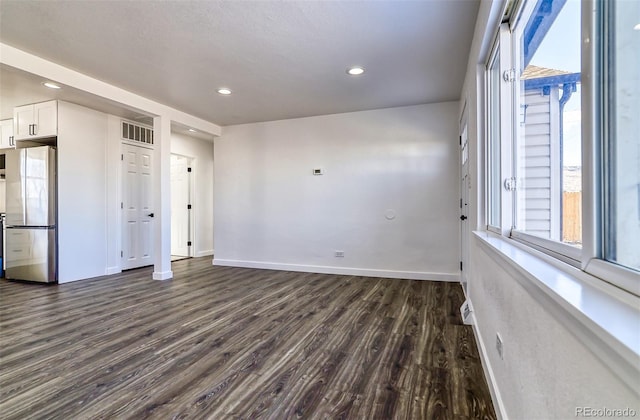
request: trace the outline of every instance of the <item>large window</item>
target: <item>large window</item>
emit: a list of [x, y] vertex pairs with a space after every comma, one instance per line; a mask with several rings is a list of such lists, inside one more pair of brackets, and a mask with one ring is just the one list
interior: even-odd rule
[[504, 24], [500, 30], [499, 41], [487, 62], [487, 225], [492, 229], [550, 254], [636, 294], [640, 294], [640, 116], [640, 1], [585, 2], [566, 0], [524, 0], [508, 20], [508, 36], [504, 36]]

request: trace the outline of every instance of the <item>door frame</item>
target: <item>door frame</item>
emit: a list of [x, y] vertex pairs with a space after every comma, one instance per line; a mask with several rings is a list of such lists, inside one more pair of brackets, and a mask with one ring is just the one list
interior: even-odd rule
[[188, 257], [191, 258], [195, 257], [196, 253], [196, 231], [195, 227], [196, 223], [196, 207], [195, 180], [196, 166], [195, 168], [196, 158], [191, 156], [172, 152], [170, 154], [188, 159], [187, 165], [192, 169], [188, 176], [189, 184], [188, 188], [189, 198], [189, 202], [191, 205], [191, 209], [188, 213], [188, 235], [192, 245], [189, 248], [188, 253]]
[[470, 189], [471, 183], [469, 169], [470, 147], [468, 139], [468, 123], [467, 100], [465, 99], [460, 116], [459, 127], [460, 149], [459, 147], [460, 176], [459, 180], [460, 192], [460, 257], [461, 264], [460, 269], [460, 281], [466, 296], [467, 292], [468, 282], [469, 279], [467, 274], [469, 270], [470, 261], [470, 236], [471, 230], [469, 214]]

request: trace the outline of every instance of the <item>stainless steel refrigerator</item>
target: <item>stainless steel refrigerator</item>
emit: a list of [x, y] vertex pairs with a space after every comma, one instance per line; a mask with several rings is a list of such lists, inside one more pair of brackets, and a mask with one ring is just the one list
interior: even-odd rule
[[6, 227], [5, 248], [6, 271], [4, 276], [8, 279], [22, 280], [51, 283], [57, 281], [57, 232], [56, 227], [57, 217], [56, 168], [56, 150], [50, 145], [11, 150], [6, 151]]

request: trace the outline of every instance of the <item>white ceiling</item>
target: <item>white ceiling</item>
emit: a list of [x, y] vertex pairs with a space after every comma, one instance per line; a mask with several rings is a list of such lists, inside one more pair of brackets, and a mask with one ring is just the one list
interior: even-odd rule
[[57, 90], [49, 89], [43, 86], [43, 82], [48, 81], [38, 76], [4, 65], [0, 64], [0, 119], [13, 118], [13, 108], [22, 105], [41, 102], [53, 99], [59, 99], [85, 106], [141, 123], [152, 124], [152, 117], [143, 115], [138, 112], [124, 108], [119, 104], [96, 96], [75, 88], [61, 85], [62, 89]]
[[[2, 42], [220, 125], [225, 125], [454, 100], [459, 99], [467, 62], [479, 0], [363, 1], [26, 1], [1, 0], [0, 5], [0, 38]], [[361, 77], [348, 76], [344, 70], [351, 65], [365, 66], [367, 72]], [[228, 98], [215, 93], [222, 85], [234, 91]]]
[[[4, 65], [0, 63], [0, 120], [13, 118], [13, 108], [21, 105], [41, 102], [53, 99], [62, 100], [91, 108], [103, 112], [118, 116], [131, 121], [149, 125], [153, 125], [153, 118], [134, 109], [127, 108], [120, 104], [69, 86], [62, 85], [60, 90], [47, 89], [43, 84], [46, 80], [38, 76]], [[213, 135], [206, 133], [189, 131], [189, 127], [173, 122], [171, 128], [173, 132], [182, 134], [190, 137], [213, 142]]]

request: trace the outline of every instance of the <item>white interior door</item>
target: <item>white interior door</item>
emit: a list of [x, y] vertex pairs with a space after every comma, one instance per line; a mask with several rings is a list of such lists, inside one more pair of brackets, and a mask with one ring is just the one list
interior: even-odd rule
[[471, 185], [469, 175], [469, 151], [466, 112], [463, 113], [460, 130], [461, 162], [461, 198], [460, 202], [461, 236], [461, 280], [464, 291], [467, 292], [467, 275], [469, 264], [469, 252], [470, 230], [470, 224], [468, 219], [469, 213], [469, 198]]
[[153, 160], [153, 150], [123, 143], [122, 147], [123, 173], [123, 232], [122, 269], [128, 269], [151, 265], [153, 264], [153, 196], [152, 192]]
[[191, 210], [190, 195], [190, 159], [183, 156], [172, 154], [171, 157], [171, 254], [175, 256], [182, 256], [187, 257], [191, 256], [190, 219]]

